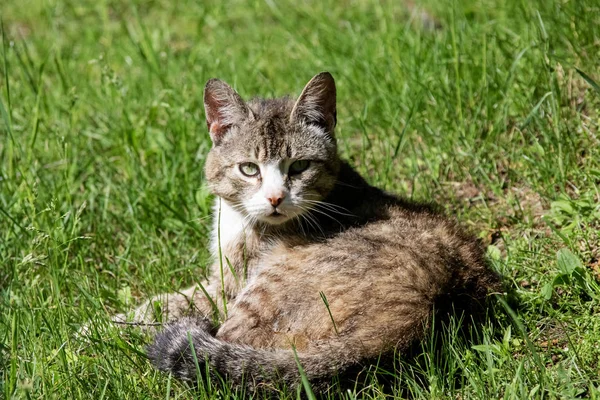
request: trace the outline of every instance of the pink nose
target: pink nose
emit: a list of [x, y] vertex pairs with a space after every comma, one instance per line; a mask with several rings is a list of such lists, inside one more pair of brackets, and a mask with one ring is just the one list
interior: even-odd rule
[[267, 198], [272, 206], [275, 207], [279, 206], [282, 202], [284, 200], [285, 196], [283, 193], [280, 193], [280, 194], [267, 197]]

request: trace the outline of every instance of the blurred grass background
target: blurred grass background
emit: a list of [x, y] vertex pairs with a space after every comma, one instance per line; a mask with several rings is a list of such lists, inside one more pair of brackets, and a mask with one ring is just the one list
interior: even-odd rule
[[[458, 336], [458, 321], [443, 329], [442, 343], [424, 342], [422, 355], [410, 360], [400, 359], [389, 389], [383, 391], [379, 373], [365, 374], [363, 391], [330, 394], [332, 398], [382, 398], [389, 396], [420, 398], [599, 398], [600, 377], [600, 293], [597, 280], [600, 273], [600, 138], [598, 134], [600, 99], [600, 5], [594, 1], [392, 1], [256, 2], [130, 1], [4, 0], [0, 6], [2, 29], [0, 64], [0, 381], [4, 398], [208, 398], [245, 397], [218, 386], [194, 390], [152, 370], [142, 353], [149, 338], [135, 329], [122, 331], [108, 324], [108, 315], [126, 310], [150, 295], [181, 288], [202, 279], [207, 263], [210, 196], [203, 184], [203, 162], [210, 145], [203, 114], [202, 89], [208, 78], [218, 77], [232, 84], [243, 97], [297, 94], [313, 75], [325, 69], [333, 74], [338, 84], [338, 138], [342, 152], [372, 183], [410, 198], [438, 202], [486, 242], [491, 262], [507, 279], [510, 306], [493, 303], [494, 318], [478, 328], [473, 342]], [[77, 338], [77, 330], [89, 320], [94, 328], [89, 339]]]

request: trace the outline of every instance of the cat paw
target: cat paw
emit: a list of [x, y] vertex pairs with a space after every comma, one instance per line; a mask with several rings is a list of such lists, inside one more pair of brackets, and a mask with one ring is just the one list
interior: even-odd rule
[[120, 330], [127, 327], [135, 327], [147, 333], [152, 333], [164, 324], [158, 321], [154, 318], [154, 314], [148, 311], [147, 307], [140, 307], [130, 312], [112, 315], [107, 323], [106, 321], [100, 321], [96, 322], [90, 321], [83, 323], [75, 333], [74, 337], [82, 340], [87, 341], [96, 334], [102, 334], [106, 333], [106, 329], [116, 328]]
[[129, 313], [122, 313], [113, 315], [110, 319], [113, 325], [123, 327], [130, 326], [139, 328], [143, 330], [147, 330], [151, 331], [161, 326], [163, 326], [163, 322], [158, 322], [158, 319], [153, 317], [153, 313], [149, 312], [146, 310], [139, 308]]
[[111, 317], [111, 321], [114, 325], [123, 326], [130, 326], [152, 331], [168, 322], [179, 318], [181, 314], [178, 303], [174, 301], [171, 302], [167, 301], [167, 296], [160, 295], [146, 301], [134, 309], [126, 313], [115, 314]]

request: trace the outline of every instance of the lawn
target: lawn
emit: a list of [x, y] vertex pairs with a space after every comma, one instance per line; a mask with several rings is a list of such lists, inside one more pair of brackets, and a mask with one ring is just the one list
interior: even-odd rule
[[[127, 310], [148, 296], [185, 287], [203, 278], [207, 264], [211, 196], [204, 185], [203, 165], [210, 143], [203, 112], [202, 91], [207, 78], [224, 78], [244, 97], [298, 94], [306, 82], [319, 71], [331, 71], [338, 84], [338, 140], [343, 153], [371, 183], [410, 198], [436, 202], [486, 243], [491, 265], [505, 277], [506, 293], [490, 298], [489, 317], [474, 326], [469, 335], [460, 334], [458, 317], [425, 340], [414, 358], [398, 358], [395, 370], [363, 372], [363, 386], [330, 397], [363, 398], [405, 397], [430, 399], [600, 398], [600, 3], [594, 0], [528, 1], [426, 1], [415, 4], [400, 1], [218, 2], [151, 0], [1, 0], [0, 67], [0, 398], [242, 398], [222, 384], [194, 389], [154, 370], [143, 354], [150, 337], [136, 329], [115, 327], [108, 322], [110, 315]], [[76, 334], [86, 322], [93, 328], [86, 339]]]

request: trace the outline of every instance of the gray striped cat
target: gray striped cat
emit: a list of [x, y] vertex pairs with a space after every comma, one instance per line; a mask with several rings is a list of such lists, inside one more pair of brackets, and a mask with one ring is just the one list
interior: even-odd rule
[[338, 156], [334, 131], [336, 123], [336, 90], [333, 77], [327, 71], [314, 76], [298, 98], [257, 99], [246, 102], [223, 81], [212, 79], [205, 85], [204, 100], [208, 128], [213, 144], [206, 162], [206, 179], [215, 197], [212, 249], [215, 260], [208, 281], [178, 293], [158, 296], [136, 309], [132, 319], [137, 322], [154, 322], [157, 303], [162, 320], [176, 320], [159, 333], [147, 353], [155, 366], [188, 381], [197, 379], [197, 362], [229, 378], [231, 383], [252, 389], [278, 382], [294, 387], [301, 382], [294, 351], [309, 380], [319, 389], [325, 389], [332, 376], [386, 354], [402, 352], [425, 335], [435, 310], [454, 298], [482, 301], [490, 291], [500, 288], [498, 276], [487, 267], [481, 245], [453, 222], [424, 205], [408, 202], [369, 185], [352, 167]]

